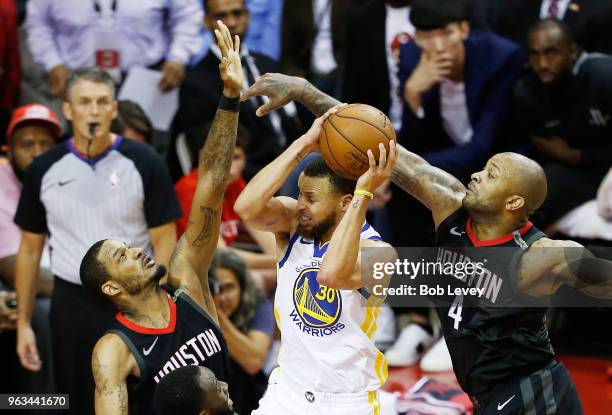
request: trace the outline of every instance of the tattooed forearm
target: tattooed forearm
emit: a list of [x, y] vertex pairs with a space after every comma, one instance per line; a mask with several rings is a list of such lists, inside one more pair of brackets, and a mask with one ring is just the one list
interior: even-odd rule
[[304, 83], [300, 97], [296, 100], [308, 108], [314, 115], [318, 117], [324, 114], [328, 110], [336, 105], [340, 104], [340, 102], [315, 88], [309, 81], [303, 80]]
[[455, 194], [464, 191], [464, 186], [453, 176], [431, 165], [421, 157], [411, 152], [400, 146], [398, 146], [399, 151], [398, 160], [392, 174], [392, 182], [419, 200], [429, 208], [444, 208], [456, 204], [456, 199]]
[[[192, 243], [192, 246], [198, 248], [207, 245], [211, 242], [211, 237], [213, 234], [213, 226], [215, 219], [219, 214], [218, 210], [212, 209], [208, 207], [200, 205], [201, 217], [202, 217], [201, 224], [201, 229], [199, 233]], [[214, 242], [216, 243], [216, 239]]]
[[232, 158], [236, 140], [238, 117], [238, 113], [218, 109], [205, 143], [199, 155], [199, 166], [201, 174], [211, 174], [213, 185], [217, 188], [224, 187], [229, 175]]

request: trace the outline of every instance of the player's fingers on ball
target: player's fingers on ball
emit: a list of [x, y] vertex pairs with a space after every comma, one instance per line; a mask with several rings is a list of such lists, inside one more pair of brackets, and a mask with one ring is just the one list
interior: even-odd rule
[[373, 152], [369, 149], [368, 148], [367, 152], [369, 163], [370, 168], [375, 168], [376, 166], [376, 161]]
[[389, 160], [388, 165], [390, 169], [394, 169], [393, 168], [397, 160], [397, 148], [395, 140], [391, 140], [389, 144]]
[[378, 166], [380, 169], [384, 169], [386, 165], [387, 161], [387, 153], [385, 148], [383, 144], [381, 143], [380, 142], [378, 146], [379, 150], [379, 162]]

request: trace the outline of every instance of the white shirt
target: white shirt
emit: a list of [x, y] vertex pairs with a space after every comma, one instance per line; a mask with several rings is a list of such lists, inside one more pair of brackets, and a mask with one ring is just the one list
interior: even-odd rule
[[449, 80], [444, 80], [440, 85], [440, 92], [441, 114], [443, 122], [443, 126], [445, 130], [454, 143], [458, 146], [465, 144], [471, 141], [473, 134], [466, 101], [465, 88], [465, 83], [455, 83]]
[[317, 33], [313, 45], [311, 53], [311, 68], [312, 72], [318, 75], [325, 75], [336, 69], [337, 63], [334, 56], [331, 25], [332, 0], [312, 0], [314, 23]]
[[[561, 20], [563, 19], [571, 0], [557, 0], [558, 9], [558, 13], [556, 17], [557, 19]], [[549, 17], [548, 12], [553, 0], [543, 0], [542, 3], [540, 13], [540, 19], [545, 19]]]
[[[111, 12], [111, 0], [98, 0], [101, 12], [96, 12], [93, 0], [30, 0], [27, 4], [27, 15], [25, 26], [27, 31], [28, 43], [35, 61], [43, 65], [47, 71], [60, 64], [66, 65], [71, 69], [95, 65], [95, 46], [100, 42], [98, 29], [103, 16], [111, 18], [115, 23], [112, 31], [114, 36], [113, 42], [120, 53], [120, 64], [122, 69], [126, 70], [133, 66], [149, 66], [157, 63], [164, 58], [186, 64], [202, 47], [202, 40], [199, 34], [203, 19], [203, 10], [198, 0], [117, 0], [116, 12]], [[167, 10], [168, 17], [166, 23], [163, 17]]]
[[399, 95], [398, 62], [399, 58], [397, 49], [392, 49], [393, 44], [398, 35], [406, 34], [413, 38], [416, 30], [410, 21], [410, 7], [393, 8], [386, 4], [386, 24], [385, 28], [386, 32], [386, 44], [387, 65], [389, 73], [391, 105], [389, 113], [390, 118], [396, 131], [401, 130], [401, 122], [403, 103], [402, 99]]
[[[320, 246], [318, 241], [306, 240], [297, 234], [293, 234], [283, 257], [278, 264], [278, 279], [274, 304], [274, 312], [281, 335], [281, 349], [278, 360], [281, 371], [294, 382], [312, 390], [330, 393], [353, 393], [378, 390], [384, 383], [387, 377], [387, 360], [376, 347], [372, 339], [377, 327], [379, 307], [364, 306], [362, 294], [356, 290], [338, 290], [319, 285], [316, 278], [328, 244]], [[367, 223], [361, 231], [361, 239], [380, 239], [379, 234]]]

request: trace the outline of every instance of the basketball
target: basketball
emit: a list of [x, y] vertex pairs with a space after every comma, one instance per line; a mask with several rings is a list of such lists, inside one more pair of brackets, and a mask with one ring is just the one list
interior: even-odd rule
[[365, 172], [369, 166], [367, 152], [368, 148], [372, 151], [377, 162], [379, 157], [378, 143], [382, 143], [385, 147], [388, 155], [390, 141], [396, 139], [394, 127], [386, 115], [379, 110], [371, 106], [363, 104], [351, 104], [339, 110], [327, 118], [323, 125], [319, 138], [320, 151], [327, 165], [337, 174], [348, 179], [355, 180]]

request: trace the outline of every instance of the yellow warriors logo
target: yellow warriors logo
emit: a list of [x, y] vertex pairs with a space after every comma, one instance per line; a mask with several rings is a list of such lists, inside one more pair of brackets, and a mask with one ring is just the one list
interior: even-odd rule
[[[324, 329], [332, 326], [337, 322], [340, 317], [342, 309], [342, 298], [339, 290], [330, 288], [319, 284], [317, 278], [318, 268], [308, 268], [301, 271], [295, 282], [293, 290], [293, 299], [296, 311], [305, 326], [317, 329]], [[291, 315], [296, 320], [293, 312]], [[323, 330], [321, 334], [326, 335]]]

